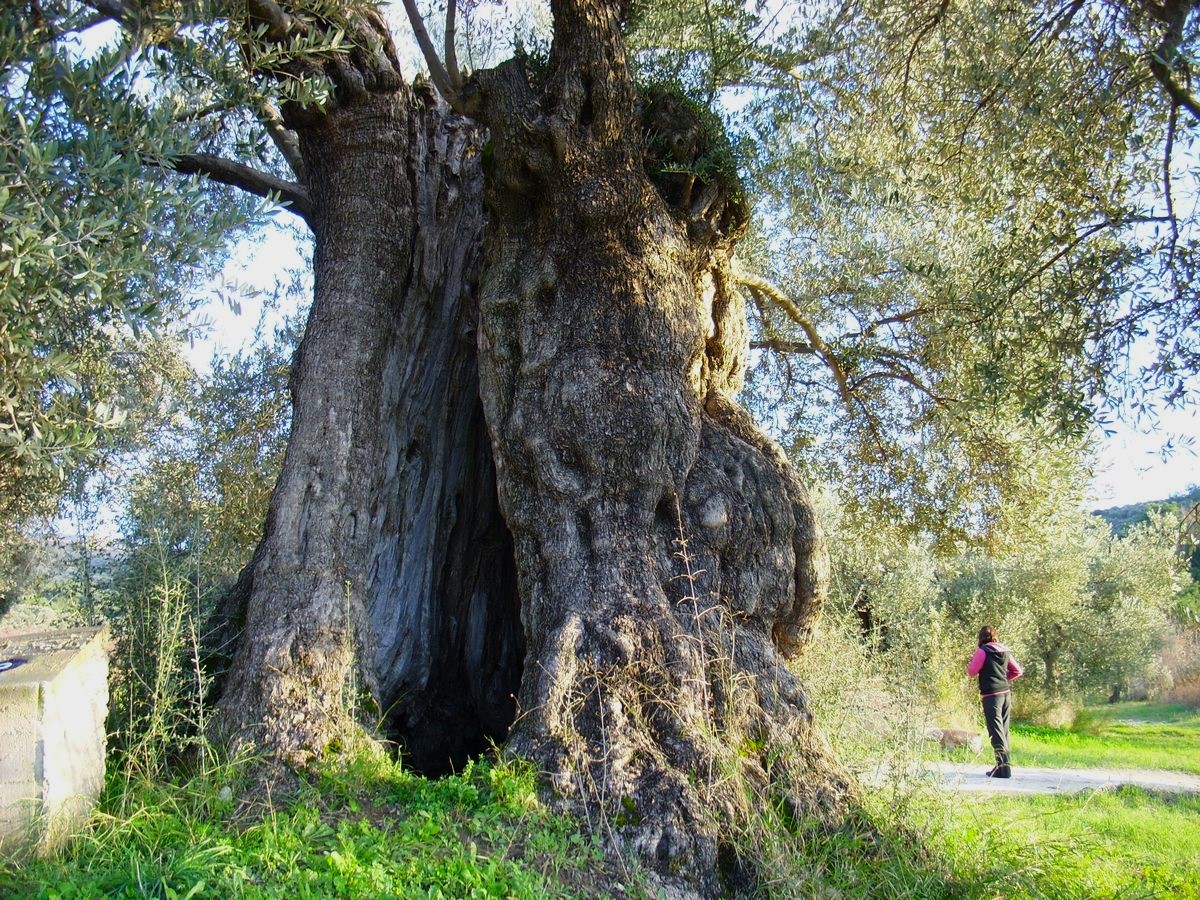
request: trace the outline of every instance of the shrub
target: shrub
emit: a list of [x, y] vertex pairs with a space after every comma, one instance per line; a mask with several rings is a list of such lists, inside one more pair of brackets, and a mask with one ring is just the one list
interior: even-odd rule
[[1074, 704], [1061, 698], [1048, 696], [1044, 691], [1029, 688], [1022, 690], [1014, 690], [1013, 699], [1013, 717], [1018, 720], [1040, 726], [1058, 729], [1071, 728], [1076, 722], [1079, 715], [1079, 708]]
[[1168, 641], [1161, 655], [1162, 663], [1165, 669], [1171, 674], [1173, 685], [1167, 692], [1164, 699], [1200, 708], [1200, 631], [1193, 629], [1176, 631]]

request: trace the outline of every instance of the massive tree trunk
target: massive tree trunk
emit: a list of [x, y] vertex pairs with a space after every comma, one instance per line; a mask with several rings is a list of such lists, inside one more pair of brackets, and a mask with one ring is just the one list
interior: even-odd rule
[[[437, 770], [508, 732], [508, 751], [536, 762], [563, 807], [580, 814], [617, 852], [636, 854], [665, 886], [709, 894], [720, 891], [720, 869], [741, 866], [733, 834], [774, 808], [792, 825], [838, 819], [853, 789], [822, 747], [802, 688], [783, 663], [806, 642], [826, 590], [827, 552], [806, 493], [781, 452], [736, 403], [748, 355], [743, 304], [732, 283], [730, 255], [747, 217], [735, 178], [704, 180], [685, 171], [711, 150], [711, 129], [687, 103], [664, 92], [637, 98], [623, 57], [615, 2], [558, 2], [551, 66], [537, 77], [515, 61], [481, 74], [460, 100], [490, 128], [490, 138], [400, 81], [391, 51], [329, 63], [338, 98], [325, 112], [289, 110], [304, 153], [316, 243], [315, 303], [294, 369], [294, 427], [262, 544], [242, 583], [244, 626], [220, 707], [224, 733], [251, 738], [284, 760], [304, 764], [346, 733], [354, 675], [371, 691], [389, 730], [426, 770]], [[484, 193], [490, 222], [481, 245]]]
[[[606, 0], [554, 2], [555, 34], [549, 70], [539, 78], [515, 60], [479, 77], [478, 105], [494, 144], [487, 194], [489, 217], [480, 329], [481, 387], [494, 446], [503, 514], [513, 534], [529, 653], [509, 749], [538, 763], [559, 793], [670, 883], [714, 892], [723, 839], [767, 804], [784, 804], [794, 817], [827, 821], [844, 809], [850, 786], [823, 752], [803, 691], [780, 657], [803, 647], [823, 598], [828, 557], [807, 496], [783, 455], [736, 403], [748, 352], [744, 313], [728, 268], [732, 246], [744, 227], [746, 209], [733, 182], [652, 178], [708, 130], [686, 104], [660, 94], [638, 100], [623, 56], [616, 3]], [[646, 134], [654, 134], [675, 158], [655, 159]], [[696, 157], [715, 148], [695, 145]]]
[[381, 727], [422, 771], [442, 772], [504, 737], [512, 720], [523, 655], [511, 542], [497, 506], [491, 453], [478, 393], [475, 326], [483, 221], [480, 127], [461, 117], [447, 115], [428, 89], [404, 85], [382, 23], [370, 17], [358, 22], [381, 42], [384, 52], [328, 67], [338, 89], [335, 103], [323, 112], [290, 108], [287, 118], [299, 135], [313, 211], [315, 289], [313, 305], [292, 374], [293, 422], [283, 469], [272, 497], [264, 539], [222, 613], [237, 648], [219, 704], [219, 729], [230, 738], [252, 741], [290, 762], [302, 764], [358, 728], [347, 711], [364, 702], [361, 718]]

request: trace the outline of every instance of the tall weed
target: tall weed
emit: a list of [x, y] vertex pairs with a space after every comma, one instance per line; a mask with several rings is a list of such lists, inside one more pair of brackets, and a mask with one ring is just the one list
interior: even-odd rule
[[165, 775], [170, 763], [193, 751], [207, 757], [209, 750], [204, 734], [206, 722], [203, 700], [207, 689], [201, 658], [201, 640], [197, 623], [202, 619], [206, 599], [196, 586], [200, 581], [186, 570], [187, 562], [174, 559], [164, 540], [156, 539], [137, 549], [128, 562], [121, 584], [120, 601], [107, 611], [114, 635], [114, 650], [111, 659], [109, 726], [117, 762], [131, 776], [153, 777]]

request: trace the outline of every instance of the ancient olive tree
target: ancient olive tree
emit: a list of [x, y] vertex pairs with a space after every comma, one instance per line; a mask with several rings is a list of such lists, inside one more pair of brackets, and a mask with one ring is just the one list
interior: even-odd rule
[[[155, 144], [122, 133], [113, 153], [155, 174], [194, 175], [281, 202], [313, 231], [313, 305], [292, 369], [293, 426], [260, 545], [220, 612], [220, 648], [230, 654], [215, 720], [222, 735], [303, 765], [352, 733], [350, 685], [365, 685], [386, 731], [423, 770], [438, 771], [497, 740], [536, 763], [562, 804], [585, 815], [615, 849], [632, 849], [661, 877], [707, 893], [740, 864], [728, 836], [761, 805], [792, 825], [840, 820], [855, 791], [821, 746], [803, 692], [783, 661], [802, 650], [824, 597], [827, 561], [821, 529], [790, 462], [739, 404], [753, 330], [758, 348], [795, 360], [822, 390], [803, 426], [847, 422], [864, 471], [901, 456], [910, 468], [954, 473], [966, 413], [999, 404], [1019, 419], [1053, 401], [1074, 412], [1086, 387], [1074, 368], [1109, 330], [1121, 338], [1121, 252], [1091, 256], [1085, 239], [1140, 220], [1122, 214], [1100, 229], [1071, 219], [1011, 267], [1003, 265], [1009, 199], [985, 188], [1024, 178], [972, 123], [996, 125], [990, 79], [1011, 86], [1032, 121], [1039, 97], [1018, 75], [1029, 44], [1037, 61], [1072, 59], [1095, 18], [1041, 6], [1015, 26], [988, 3], [981, 19], [974, 4], [870, 4], [781, 11], [764, 4], [553, 0], [550, 44], [468, 73], [458, 62], [463, 26], [477, 5], [448, 3], [439, 53], [413, 0], [400, 27], [367, 2], [247, 0], [34, 2], [16, 32], [61, 84], [60, 114], [104, 134], [104, 118], [75, 112], [107, 85], [68, 77], [91, 57], [71, 38], [101, 24], [119, 29], [109, 66], [130, 80], [129, 116], [157, 115], [173, 139]], [[1126, 64], [1097, 51], [1084, 61], [1134, 72], [1140, 99], [1128, 118], [1140, 135], [1166, 114], [1167, 153], [1193, 103], [1187, 85], [1192, 9], [1148, 5], [1142, 20], [1118, 23], [1117, 45], [1140, 27], [1167, 49]], [[970, 224], [945, 271], [904, 234], [904, 210], [948, 207]], [[959, 191], [938, 174], [955, 143], [994, 167]], [[854, 143], [856, 110], [876, 125], [895, 119], [903, 164], [885, 158], [883, 141]], [[768, 210], [743, 261], [733, 255], [751, 220], [738, 160]], [[1011, 52], [993, 69], [961, 65], [971, 34]], [[1050, 198], [1063, 209], [1095, 187], [1086, 153], [1064, 168], [1077, 192]], [[431, 75], [414, 83], [395, 45], [411, 33]], [[1170, 245], [1172, 272], [1192, 263], [1186, 228]], [[744, 118], [737, 153], [714, 106]], [[1195, 315], [1163, 316], [1189, 348]], [[838, 225], [836, 210], [859, 212], [860, 233]], [[1118, 128], [1095, 158], [1126, 152]], [[1131, 322], [1162, 312], [1162, 306], [1128, 311]], [[940, 77], [962, 93], [936, 97]]]
[[[822, 599], [826, 550], [805, 493], [784, 458], [736, 403], [748, 353], [745, 324], [728, 257], [746, 222], [745, 202], [733, 175], [685, 184], [663, 169], [716, 151], [701, 113], [667, 92], [638, 95], [624, 54], [619, 6], [602, 2], [557, 5], [550, 58], [537, 72], [521, 57], [467, 79], [436, 67], [435, 79], [464, 117], [404, 82], [383, 21], [370, 10], [350, 12], [340, 24], [354, 49], [323, 65], [335, 91], [324, 107], [285, 106], [305, 172], [303, 201], [315, 236], [315, 298], [295, 367], [293, 432], [263, 539], [243, 583], [244, 627], [219, 706], [225, 731], [302, 763], [344, 733], [346, 678], [357, 660], [408, 753], [431, 769], [495, 736], [537, 764], [557, 792], [601, 820], [661, 873], [711, 891], [716, 884], [719, 824], [747, 814], [744, 786], [789, 808], [793, 817], [837, 818], [850, 788], [821, 747], [801, 690], [782, 660], [801, 648]], [[269, 7], [259, 11], [282, 35], [329, 27]]]

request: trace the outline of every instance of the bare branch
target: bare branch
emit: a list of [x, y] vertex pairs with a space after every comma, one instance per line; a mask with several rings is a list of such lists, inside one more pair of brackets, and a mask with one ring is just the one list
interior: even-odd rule
[[816, 352], [811, 344], [797, 341], [787, 341], [782, 339], [773, 338], [765, 340], [752, 341], [749, 349], [768, 350], [782, 353], [810, 355]]
[[447, 11], [445, 29], [445, 63], [449, 81], [455, 92], [461, 91], [463, 84], [463, 76], [458, 64], [455, 45], [456, 31], [456, 20], [457, 0], [447, 0]]
[[413, 33], [429, 68], [432, 81], [444, 98], [453, 106], [458, 94], [446, 69], [439, 58], [426, 29], [418, 9], [414, 0], [403, 0], [403, 5], [408, 16]]
[[312, 213], [312, 202], [308, 191], [301, 185], [288, 181], [226, 158], [210, 154], [186, 154], [160, 162], [145, 160], [151, 164], [174, 170], [182, 174], [201, 174], [213, 180], [286, 205], [287, 209], [309, 221]]
[[826, 344], [813, 324], [802, 312], [798, 306], [777, 287], [763, 278], [736, 269], [733, 274], [735, 282], [748, 288], [751, 292], [769, 300], [782, 309], [794, 323], [798, 325], [805, 334], [812, 346], [812, 350], [824, 363], [833, 375], [843, 402], [850, 408], [854, 406], [854, 398], [847, 379], [846, 373], [830, 347]]

